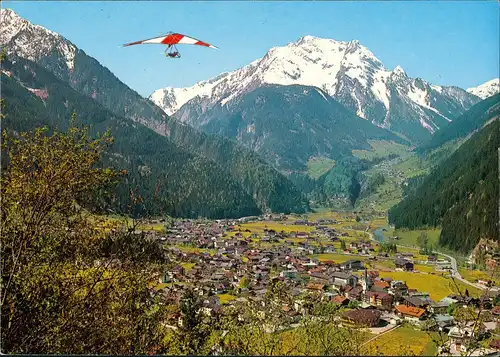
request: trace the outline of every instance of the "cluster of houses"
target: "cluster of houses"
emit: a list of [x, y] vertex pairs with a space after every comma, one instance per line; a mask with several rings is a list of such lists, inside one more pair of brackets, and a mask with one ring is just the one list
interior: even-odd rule
[[[473, 333], [479, 333], [496, 328], [496, 320], [500, 313], [500, 307], [494, 306], [498, 296], [496, 291], [481, 299], [451, 295], [439, 301], [432, 301], [427, 293], [418, 291], [407, 286], [406, 282], [385, 277], [380, 277], [378, 271], [367, 270], [361, 259], [350, 259], [344, 262], [320, 261], [309, 256], [322, 252], [335, 252], [334, 244], [310, 244], [318, 237], [322, 237], [323, 241], [334, 242], [341, 239], [342, 234], [326, 226], [330, 221], [310, 222], [298, 219], [296, 225], [312, 225], [316, 227], [315, 231], [286, 233], [265, 228], [262, 237], [239, 230], [237, 221], [178, 221], [164, 234], [160, 236], [161, 241], [166, 243], [176, 263], [171, 266], [159, 280], [167, 285], [169, 294], [178, 300], [186, 286], [193, 286], [204, 302], [204, 309], [208, 313], [225, 309], [219, 298], [222, 294], [232, 297], [223, 303], [230, 305], [251, 300], [262, 304], [270, 283], [277, 279], [284, 283], [295, 302], [282, 308], [294, 320], [299, 320], [306, 308], [307, 293], [319, 293], [323, 298], [337, 305], [348, 307], [343, 316], [343, 323], [370, 328], [379, 326], [383, 319], [395, 324], [405, 321], [415, 325], [447, 332], [451, 345], [457, 350], [464, 350], [463, 340]], [[463, 305], [479, 307], [490, 312], [492, 324], [472, 332], [466, 327], [459, 327], [449, 313], [451, 304], [458, 306]], [[344, 254], [355, 251], [357, 255], [369, 255], [371, 259], [387, 259], [387, 253], [377, 253], [372, 243], [360, 240], [348, 244], [344, 250]], [[401, 253], [396, 256], [394, 263], [397, 270], [414, 271], [412, 253]], [[429, 256], [428, 261], [438, 266], [446, 266], [447, 262], [441, 261], [435, 256]], [[190, 251], [181, 248], [185, 245], [203, 249]], [[492, 348], [500, 349], [500, 340], [493, 343]], [[298, 242], [292, 238], [305, 238]], [[266, 244], [278, 241], [283, 244]]]
[[[242, 230], [238, 228], [239, 221], [219, 221], [203, 222], [187, 220], [175, 222], [174, 227], [169, 227], [166, 234], [155, 232], [150, 233], [157, 235], [161, 241], [169, 245], [178, 247], [187, 246], [215, 250], [221, 254], [234, 254], [241, 255], [254, 242], [259, 243], [254, 245], [279, 242], [286, 247], [290, 247], [297, 251], [306, 254], [333, 253], [338, 250], [334, 247], [334, 242], [338, 242], [349, 234], [345, 232], [338, 232], [333, 228], [327, 226], [326, 224], [332, 224], [333, 220], [319, 220], [314, 223], [306, 221], [295, 221], [308, 226], [314, 226], [315, 230], [310, 232], [298, 231], [287, 232], [264, 228], [264, 235], [250, 234], [250, 229]], [[369, 255], [375, 251], [370, 241], [360, 242], [351, 242], [342, 252], [349, 254]]]

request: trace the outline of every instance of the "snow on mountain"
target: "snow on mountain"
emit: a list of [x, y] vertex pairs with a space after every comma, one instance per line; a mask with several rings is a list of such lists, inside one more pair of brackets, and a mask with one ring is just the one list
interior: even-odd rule
[[477, 96], [483, 99], [485, 99], [494, 95], [500, 92], [500, 86], [499, 82], [500, 82], [499, 78], [495, 78], [480, 85], [476, 87], [466, 89], [468, 90], [466, 91]]
[[[449, 91], [440, 86], [430, 84], [420, 79], [411, 79], [399, 65], [392, 71], [385, 68], [381, 61], [368, 49], [355, 40], [347, 42], [308, 36], [304, 36], [297, 41], [282, 47], [275, 47], [269, 50], [265, 56], [235, 71], [222, 74], [210, 80], [200, 82], [191, 87], [183, 88], [166, 88], [155, 91], [149, 98], [170, 115], [175, 113], [179, 120], [192, 121], [189, 117], [209, 109], [217, 103], [225, 105], [235, 98], [266, 84], [288, 85], [297, 84], [321, 88], [359, 116], [388, 129], [400, 115], [394, 112], [392, 102], [405, 102], [405, 108], [412, 111], [412, 117], [431, 133], [475, 103], [479, 99], [460, 89]], [[196, 110], [191, 109], [179, 111], [187, 103], [196, 103]]]
[[75, 54], [77, 50], [75, 46], [58, 34], [39, 25], [35, 25], [17, 15], [12, 9], [0, 9], [0, 25], [1, 29], [0, 36], [0, 45], [6, 46], [8, 54], [12, 53], [32, 61], [36, 61], [45, 56], [49, 56], [53, 50], [58, 51], [64, 59], [64, 63], [69, 70], [74, 69], [74, 64]]
[[[200, 82], [189, 88], [166, 88], [155, 91], [150, 98], [162, 107], [168, 114], [172, 114], [188, 101], [197, 96], [211, 98], [214, 102], [220, 100], [223, 105], [241, 93], [247, 92], [263, 84], [270, 84], [287, 85], [298, 84], [318, 87], [330, 94], [334, 93], [337, 82], [337, 75], [342, 65], [349, 65], [346, 75], [359, 81], [366, 86], [367, 80], [365, 73], [366, 69], [366, 64], [360, 61], [359, 57], [350, 55], [348, 52], [358, 45], [358, 41], [343, 42], [309, 36], [305, 36], [295, 43], [282, 47], [274, 47], [263, 57], [233, 72], [222, 74], [211, 80]], [[360, 47], [362, 58], [371, 59], [381, 67], [381, 63], [364, 47]]]

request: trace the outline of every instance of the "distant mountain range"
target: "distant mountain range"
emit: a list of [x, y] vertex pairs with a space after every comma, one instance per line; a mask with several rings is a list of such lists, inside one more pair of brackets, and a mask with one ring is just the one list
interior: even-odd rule
[[420, 78], [409, 78], [401, 66], [389, 71], [375, 55], [357, 41], [346, 42], [309, 36], [304, 36], [297, 41], [284, 46], [270, 49], [265, 56], [235, 71], [221, 74], [215, 78], [200, 82], [191, 87], [183, 88], [164, 88], [156, 91], [149, 97], [168, 114], [197, 127], [206, 125], [206, 118], [201, 115], [215, 107], [229, 106], [241, 96], [267, 84], [314, 86], [333, 97], [355, 114], [377, 125], [402, 135], [415, 143], [422, 143], [441, 127], [460, 115], [471, 106], [481, 100], [481, 98], [460, 88], [434, 85]]

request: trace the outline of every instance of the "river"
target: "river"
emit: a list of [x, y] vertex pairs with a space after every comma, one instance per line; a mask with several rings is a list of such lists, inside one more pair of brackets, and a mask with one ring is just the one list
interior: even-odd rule
[[375, 240], [377, 240], [379, 242], [383, 242], [385, 241], [385, 237], [384, 234], [383, 234], [381, 229], [378, 229], [374, 231]]

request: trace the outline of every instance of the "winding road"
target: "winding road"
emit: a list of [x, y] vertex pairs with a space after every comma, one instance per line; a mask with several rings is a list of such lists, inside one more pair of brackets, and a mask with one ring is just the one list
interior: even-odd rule
[[[488, 288], [484, 286], [479, 284], [473, 283], [463, 278], [460, 274], [457, 269], [457, 263], [455, 258], [451, 256], [438, 251], [433, 251], [434, 254], [438, 254], [446, 257], [450, 260], [452, 269], [451, 271], [451, 275], [453, 278], [458, 280], [468, 285], [476, 288], [481, 290], [485, 290]], [[375, 241], [380, 243], [380, 241], [376, 239], [375, 238], [373, 233], [369, 231], [368, 232], [368, 227], [364, 232], [369, 234], [371, 240]], [[402, 245], [396, 245], [397, 247], [406, 248], [416, 248], [414, 247]], [[380, 234], [385, 238], [382, 232]]]
[[437, 251], [433, 251], [433, 253], [442, 255], [450, 259], [452, 267], [452, 271], [451, 273], [452, 277], [464, 283], [479, 289], [481, 290], [485, 290], [488, 288], [480, 284], [473, 283], [461, 277], [460, 273], [458, 272], [457, 267], [456, 259], [453, 257], [443, 253]]

